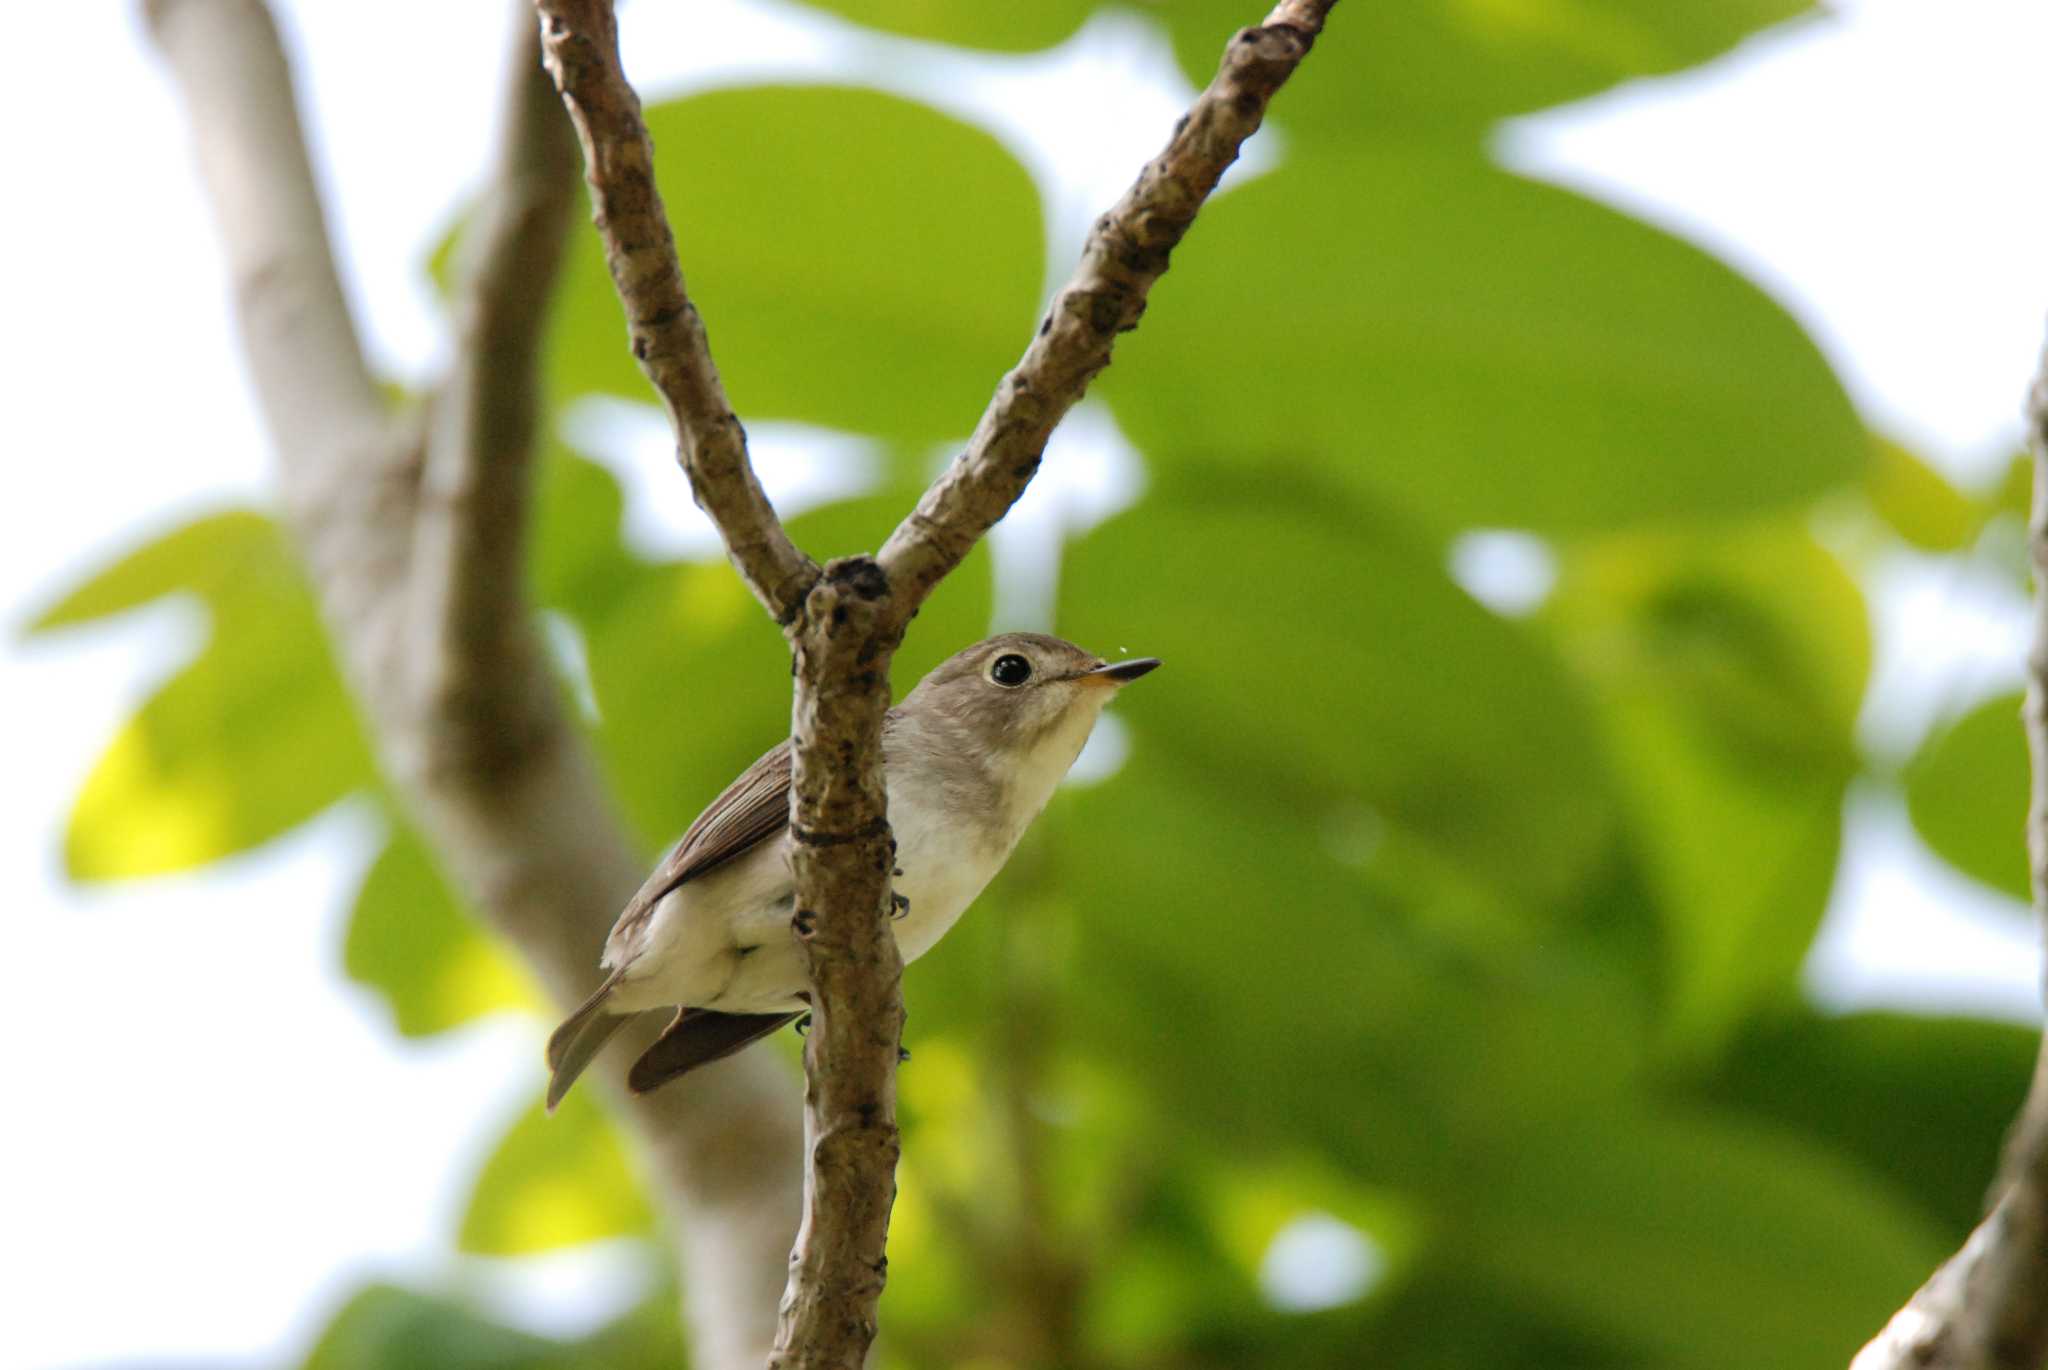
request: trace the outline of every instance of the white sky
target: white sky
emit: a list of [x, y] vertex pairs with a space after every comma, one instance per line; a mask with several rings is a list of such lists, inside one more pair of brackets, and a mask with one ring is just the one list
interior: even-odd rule
[[[173, 610], [40, 645], [4, 641], [9, 822], [0, 827], [0, 970], [15, 1124], [0, 1175], [0, 1286], [16, 1293], [0, 1326], [0, 1362], [32, 1368], [121, 1359], [268, 1362], [299, 1348], [329, 1307], [368, 1274], [444, 1278], [450, 1233], [476, 1159], [537, 1086], [538, 1030], [504, 1021], [408, 1047], [338, 974], [342, 911], [370, 839], [362, 814], [342, 811], [260, 854], [194, 878], [79, 892], [57, 876], [61, 808], [120, 719], [192, 644], [193, 624]], [[1504, 135], [1508, 159], [1619, 202], [1717, 250], [1775, 292], [1818, 337], [1867, 414], [1964, 478], [1989, 472], [2017, 440], [2016, 408], [2048, 315], [2048, 180], [2037, 173], [2048, 131], [2037, 96], [2048, 12], [2037, 0], [1867, 0], [1754, 45], [1702, 74], [1630, 90]], [[215, 244], [193, 181], [183, 119], [124, 4], [45, 6], [36, 45], [68, 60], [15, 62], [4, 85], [16, 210], [0, 229], [6, 367], [25, 494], [0, 505], [0, 622], [15, 625], [54, 587], [150, 530], [264, 491], [266, 457], [231, 338]], [[394, 370], [427, 374], [440, 342], [417, 262], [462, 196], [487, 144], [506, 9], [498, 0], [301, 2], [285, 6], [329, 197], [370, 346]], [[2023, 912], [1933, 863], [1883, 795], [1853, 802], [1849, 867], [1809, 977], [1823, 999], [2034, 1014], [2037, 957]], [[1050, 59], [977, 61], [975, 98], [949, 106], [995, 123], [1053, 191], [1060, 251], [1157, 143], [1186, 94], [1162, 50], [1132, 21], [1105, 21]], [[1906, 558], [1879, 585], [1880, 685], [1868, 726], [1893, 742], [1916, 735], [1933, 711], [2018, 678], [2017, 598], [1965, 577], [1935, 578]], [[929, 50], [791, 21], [792, 10], [708, 0], [627, 8], [626, 51], [643, 84], [666, 87], [731, 50], [782, 54], [747, 75], [801, 74], [848, 50], [894, 89], [917, 92], [942, 69]], [[598, 1316], [603, 1256], [465, 1277], [556, 1327]], [[1065, 81], [1095, 100], [1068, 124], [1024, 134], [1001, 109]], [[665, 459], [633, 482], [677, 529], [690, 511]]]

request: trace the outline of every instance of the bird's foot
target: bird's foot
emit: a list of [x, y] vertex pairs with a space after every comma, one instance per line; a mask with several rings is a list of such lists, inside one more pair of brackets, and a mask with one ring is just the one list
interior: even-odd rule
[[798, 1037], [807, 1037], [812, 1025], [812, 1016], [811, 1012], [805, 1012], [795, 1020], [794, 1027]]
[[796, 935], [800, 938], [809, 938], [814, 934], [818, 916], [816, 910], [800, 909], [793, 915], [792, 925]]
[[908, 897], [900, 893], [892, 891], [891, 897], [892, 911], [892, 917], [899, 920], [909, 915], [911, 908], [911, 902]]

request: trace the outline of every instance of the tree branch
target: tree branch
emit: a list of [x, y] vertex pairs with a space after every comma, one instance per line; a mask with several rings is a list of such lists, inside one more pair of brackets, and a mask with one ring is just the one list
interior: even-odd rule
[[[1939, 1268], [1852, 1363], [1852, 1370], [2038, 1370], [2048, 1362], [2048, 1038], [2044, 1038], [2027, 1098], [2009, 1136], [1988, 1213], [1956, 1255]], [[2027, 835], [2034, 907], [2044, 935], [2048, 939], [2048, 350], [2044, 352], [2028, 403], [2029, 438], [2034, 460], [2034, 490], [2028, 537], [2034, 577], [2034, 622], [2023, 716], [2031, 761], [2031, 785]]]
[[[531, 45], [517, 53], [515, 98], [494, 181], [474, 228], [461, 309], [461, 355], [424, 431], [387, 418], [349, 322], [275, 29], [261, 0], [149, 0], [145, 17], [184, 96], [231, 268], [243, 341], [276, 454], [287, 515], [305, 553], [325, 619], [373, 728], [387, 772], [459, 883], [564, 1004], [585, 994], [607, 927], [641, 877], [584, 742], [561, 710], [558, 689], [534, 643], [520, 586], [536, 399], [534, 352], [573, 191], [574, 163], [559, 156], [563, 138], [540, 122], [554, 102], [536, 100]], [[697, 1365], [712, 1370], [759, 1364], [773, 1336], [772, 1306], [796, 1213], [800, 1134], [783, 1073], [769, 1056], [742, 1056], [704, 1071], [691, 1088], [638, 1099], [627, 1109], [664, 1202], [676, 1217]], [[620, 1094], [631, 1045], [607, 1053], [606, 1070]]]
[[1037, 468], [1054, 428], [1109, 362], [1115, 337], [1138, 327], [1150, 290], [1206, 199], [1262, 121], [1268, 102], [1306, 56], [1336, 0], [1282, 0], [1261, 27], [1243, 30], [1228, 44], [1217, 75], [1175, 129], [1166, 147], [1092, 229], [1072, 279], [1059, 291], [1019, 364], [1004, 377], [965, 449], [887, 540], [879, 558], [910, 613], [1021, 495]]
[[497, 768], [487, 749], [516, 750], [550, 725], [552, 683], [540, 662], [523, 593], [542, 337], [576, 198], [577, 149], [540, 59], [539, 33], [522, 6], [515, 6], [519, 37], [506, 73], [505, 114], [489, 182], [459, 243], [454, 358], [428, 412], [421, 512], [414, 528], [412, 583], [417, 638], [439, 648], [417, 659], [413, 695], [447, 724], [426, 730], [447, 752], [434, 766]]
[[700, 318], [690, 303], [652, 171], [652, 152], [636, 98], [623, 73], [611, 0], [537, 0], [549, 66], [579, 132], [606, 257], [626, 311], [633, 350], [670, 412], [695, 497], [715, 521], [742, 576], [784, 628], [795, 656], [792, 824], [798, 931], [811, 981], [814, 1023], [806, 1047], [806, 1132], [811, 1164], [772, 1367], [859, 1368], [874, 1337], [899, 1141], [895, 1120], [895, 1067], [902, 1020], [901, 960], [887, 919], [894, 854], [879, 752], [891, 657], [918, 605], [1026, 488], [1053, 428], [1108, 361], [1114, 335], [1135, 327], [1151, 284], [1245, 139], [1259, 127], [1267, 102], [1305, 56], [1335, 0], [1283, 0], [1262, 28], [1242, 31], [1228, 48], [1219, 74], [1130, 192], [1095, 227], [1073, 282], [1061, 292], [1020, 365], [1005, 378], [967, 449], [874, 558], [843, 558], [820, 571], [790, 543], [747, 464], [743, 433], [719, 386]]
[[704, 324], [686, 290], [670, 226], [653, 174], [653, 152], [636, 95], [623, 73], [612, 0], [538, 0], [548, 66], [577, 130], [607, 261], [627, 317], [630, 348], [667, 409], [678, 436], [678, 455], [696, 500], [715, 522], [741, 578], [780, 624], [790, 624], [820, 571], [789, 539], [760, 486], [748, 459], [744, 430], [729, 406], [709, 350]]

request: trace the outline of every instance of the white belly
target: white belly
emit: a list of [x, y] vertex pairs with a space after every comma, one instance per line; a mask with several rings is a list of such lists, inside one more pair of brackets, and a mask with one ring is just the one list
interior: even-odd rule
[[[619, 1009], [634, 1010], [677, 1004], [734, 1013], [768, 1013], [799, 1009], [808, 984], [801, 953], [792, 931], [793, 887], [788, 866], [788, 842], [786, 836], [666, 896], [657, 907], [628, 974], [614, 995]], [[906, 964], [925, 954], [954, 924], [1001, 867], [1009, 852], [966, 838], [945, 813], [906, 802], [897, 818], [898, 875], [893, 886], [909, 907], [891, 926]]]

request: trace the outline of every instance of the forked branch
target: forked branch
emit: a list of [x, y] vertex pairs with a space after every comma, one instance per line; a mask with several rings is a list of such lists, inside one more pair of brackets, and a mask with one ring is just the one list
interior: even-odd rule
[[1283, 0], [1261, 27], [1242, 31], [1230, 42], [1218, 75], [1127, 194], [1094, 227], [1072, 281], [1060, 292], [1017, 367], [1004, 378], [966, 449], [874, 557], [844, 558], [821, 571], [788, 540], [749, 467], [740, 425], [727, 406], [696, 310], [690, 303], [653, 175], [651, 145], [621, 64], [611, 0], [536, 0], [551, 69], [581, 137], [600, 235], [628, 321], [633, 351], [670, 412], [696, 500], [713, 517], [742, 576], [783, 627], [795, 653], [793, 831], [800, 926], [812, 988], [815, 1024], [807, 1046], [806, 1130], [812, 1163], [772, 1367], [861, 1367], [875, 1331], [897, 1154], [894, 1071], [902, 1018], [901, 965], [887, 921], [892, 856], [879, 747], [890, 659], [917, 607], [1028, 486], [1054, 428], [1108, 361], [1115, 336], [1136, 327], [1152, 284], [1279, 88], [1307, 54], [1336, 0]]

